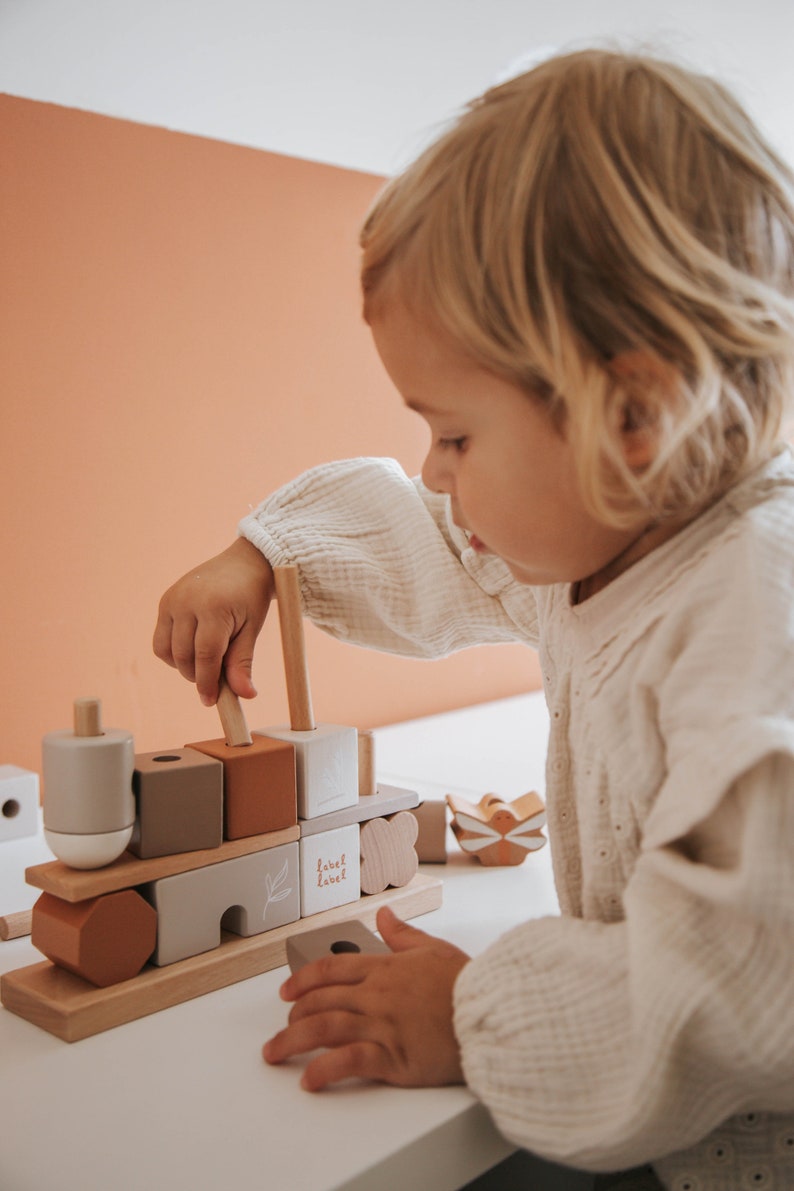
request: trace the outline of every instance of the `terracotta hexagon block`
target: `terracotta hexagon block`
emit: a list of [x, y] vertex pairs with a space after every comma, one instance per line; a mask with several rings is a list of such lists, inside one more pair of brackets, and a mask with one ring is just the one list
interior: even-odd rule
[[157, 912], [135, 891], [129, 889], [74, 903], [70, 903], [44, 892], [33, 907], [31, 941], [50, 961], [101, 987], [105, 987], [132, 978], [138, 974], [156, 947]]
[[254, 735], [252, 745], [228, 746], [224, 738], [190, 743], [187, 747], [222, 761], [224, 785], [224, 837], [227, 841], [278, 830], [297, 824], [297, 805], [295, 749], [291, 743]]

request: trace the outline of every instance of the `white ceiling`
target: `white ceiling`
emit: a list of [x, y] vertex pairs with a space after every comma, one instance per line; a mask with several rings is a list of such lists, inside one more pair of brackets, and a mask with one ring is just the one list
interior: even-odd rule
[[405, 163], [466, 100], [485, 88], [519, 56], [536, 48], [618, 40], [623, 45], [647, 40], [701, 68], [715, 71], [737, 90], [778, 148], [794, 160], [794, 0], [573, 0], [395, 0], [143, 0], [0, 0], [0, 91], [366, 171], [389, 174]]

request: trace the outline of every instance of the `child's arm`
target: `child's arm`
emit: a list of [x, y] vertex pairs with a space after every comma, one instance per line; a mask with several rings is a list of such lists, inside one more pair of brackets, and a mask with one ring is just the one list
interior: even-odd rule
[[454, 983], [469, 958], [458, 948], [399, 921], [387, 906], [378, 911], [377, 927], [394, 954], [387, 956], [342, 954], [328, 956], [301, 969], [281, 987], [282, 998], [293, 1003], [288, 1026], [265, 1044], [262, 1055], [273, 1065], [323, 1047], [323, 1053], [309, 1061], [300, 1083], [311, 1092], [350, 1077], [373, 1079], [400, 1086], [437, 1086], [464, 1082], [458, 1045], [452, 1026], [452, 998]]
[[232, 690], [244, 697], [252, 697], [251, 665], [256, 639], [266, 616], [273, 590], [271, 565], [299, 565], [304, 611], [320, 628], [341, 639], [407, 656], [438, 657], [470, 645], [515, 641], [534, 642], [537, 616], [533, 591], [516, 583], [498, 558], [481, 558], [468, 549], [465, 536], [449, 522], [447, 500], [422, 488], [389, 459], [358, 459], [334, 463], [308, 471], [272, 495], [240, 524], [241, 539], [221, 554], [189, 572], [163, 595], [154, 640], [154, 653], [196, 684], [204, 703], [215, 703], [222, 663]]
[[274, 588], [272, 568], [261, 552], [241, 537], [225, 551], [190, 571], [165, 592], [161, 600], [153, 644], [155, 654], [196, 685], [203, 702], [212, 705], [217, 700], [220, 671], [223, 664], [229, 686], [240, 696], [250, 698], [256, 694], [250, 677], [255, 643], [265, 619]]

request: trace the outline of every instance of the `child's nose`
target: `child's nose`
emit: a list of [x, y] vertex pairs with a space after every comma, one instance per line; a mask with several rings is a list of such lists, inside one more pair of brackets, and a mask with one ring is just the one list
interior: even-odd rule
[[449, 480], [442, 462], [438, 457], [438, 453], [431, 447], [426, 457], [422, 469], [422, 480], [426, 488], [433, 492], [440, 493], [449, 493]]

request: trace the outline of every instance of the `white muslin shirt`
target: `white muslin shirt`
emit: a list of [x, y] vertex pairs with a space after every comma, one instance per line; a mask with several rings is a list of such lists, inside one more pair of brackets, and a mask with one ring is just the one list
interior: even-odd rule
[[532, 588], [518, 584], [500, 560], [474, 553], [449, 518], [447, 498], [429, 492], [391, 460], [358, 458], [313, 469], [278, 491], [240, 523], [240, 532], [274, 564], [299, 563], [304, 612], [318, 625], [343, 641], [428, 659], [476, 644], [521, 641], [539, 649], [551, 724], [546, 791], [549, 831], [561, 917], [527, 920], [465, 966], [455, 986], [455, 1029], [467, 1082], [508, 1139], [549, 1159], [602, 1172], [650, 1162], [665, 1187], [681, 1191], [791, 1191], [794, 1186], [794, 462], [785, 448], [692, 523], [587, 601], [574, 605], [569, 584]]

